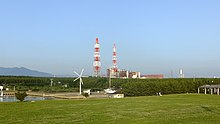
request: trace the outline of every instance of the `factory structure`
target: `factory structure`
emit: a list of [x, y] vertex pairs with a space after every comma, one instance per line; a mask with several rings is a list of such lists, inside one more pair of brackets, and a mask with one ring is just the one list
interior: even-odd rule
[[[110, 78], [121, 78], [125, 79], [130, 78], [137, 78], [141, 79], [154, 78], [160, 78], [158, 79], [164, 78], [164, 75], [162, 74], [157, 74], [145, 75], [141, 75], [141, 73], [137, 71], [129, 71], [125, 69], [119, 69], [117, 65], [117, 56], [116, 45], [115, 43], [113, 47], [112, 62], [112, 67], [107, 69], [107, 74], [106, 76]], [[101, 63], [100, 60], [100, 45], [97, 37], [96, 40], [94, 48], [95, 49], [94, 54], [94, 63], [93, 61], [94, 76], [96, 77], [100, 76]]]
[[162, 74], [151, 74], [147, 75], [143, 75], [142, 74], [141, 79], [163, 79], [164, 77], [164, 75]]
[[115, 74], [117, 75], [112, 75], [112, 70], [111, 69], [107, 69], [107, 77], [116, 78], [125, 78], [123, 79], [130, 78], [141, 78], [140, 72], [129, 71], [124, 69], [118, 69], [117, 73]]
[[121, 78], [125, 79], [129, 78], [138, 79], [163, 79], [164, 77], [164, 75], [162, 74], [153, 74], [145, 75], [141, 75], [141, 73], [137, 71], [131, 71], [123, 69], [118, 69], [118, 73], [117, 71], [116, 76], [114, 75], [115, 76], [110, 75], [113, 73], [109, 73], [112, 71], [109, 69], [107, 69], [107, 77], [116, 78]]

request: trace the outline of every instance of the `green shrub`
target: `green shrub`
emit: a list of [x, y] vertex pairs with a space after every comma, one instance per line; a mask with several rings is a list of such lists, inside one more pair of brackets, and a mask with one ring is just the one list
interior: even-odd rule
[[18, 92], [16, 93], [15, 94], [16, 98], [22, 102], [22, 100], [23, 102], [26, 96], [27, 96], [26, 92]]
[[90, 96], [88, 95], [90, 94], [86, 93], [81, 94], [86, 97], [86, 98]]

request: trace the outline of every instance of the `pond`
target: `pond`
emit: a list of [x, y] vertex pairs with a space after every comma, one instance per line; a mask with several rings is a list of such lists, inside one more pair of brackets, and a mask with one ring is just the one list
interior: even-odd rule
[[[51, 97], [44, 97], [32, 96], [28, 96], [24, 98], [26, 99], [23, 101], [30, 101], [45, 100], [52, 100], [55, 98]], [[0, 102], [15, 102], [20, 100], [17, 100], [15, 96], [2, 96], [4, 97], [0, 97]]]

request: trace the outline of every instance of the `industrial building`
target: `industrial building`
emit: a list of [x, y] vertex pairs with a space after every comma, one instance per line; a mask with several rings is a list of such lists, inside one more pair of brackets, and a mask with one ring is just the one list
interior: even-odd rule
[[142, 74], [141, 79], [160, 79], [164, 78], [164, 75], [162, 74], [152, 74], [148, 75], [143, 75]]
[[115, 75], [111, 75], [115, 72], [111, 69], [107, 69], [107, 77], [116, 78], [125, 78], [123, 79], [130, 78], [141, 78], [141, 76], [140, 72], [129, 71], [124, 69], [118, 69], [117, 73]]

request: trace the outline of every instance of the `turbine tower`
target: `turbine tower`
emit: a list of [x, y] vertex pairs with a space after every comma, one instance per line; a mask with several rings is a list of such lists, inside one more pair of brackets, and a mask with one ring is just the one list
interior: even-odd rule
[[116, 50], [116, 46], [114, 43], [113, 51], [113, 55], [112, 59], [113, 65], [112, 72], [112, 76], [116, 78], [117, 76], [118, 69], [117, 64], [117, 57]]
[[93, 65], [94, 69], [94, 76], [97, 77], [99, 76], [101, 66], [100, 57], [100, 45], [98, 39], [99, 38], [96, 38], [96, 42], [94, 48], [95, 48], [94, 55], [94, 61]]

